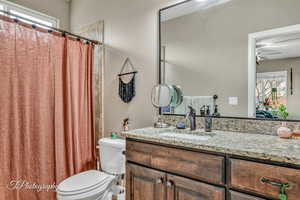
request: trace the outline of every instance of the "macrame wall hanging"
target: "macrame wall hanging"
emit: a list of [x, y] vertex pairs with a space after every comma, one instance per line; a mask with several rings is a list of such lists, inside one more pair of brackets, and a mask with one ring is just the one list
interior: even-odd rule
[[[134, 97], [136, 93], [135, 90], [135, 77], [136, 73], [138, 73], [135, 69], [132, 63], [129, 58], [126, 58], [126, 59], [121, 69], [121, 71], [119, 75], [118, 73], [119, 79], [119, 95], [122, 101], [126, 103], [129, 103]], [[128, 76], [130, 75], [133, 77], [128, 82], [124, 82], [121, 77]], [[129, 67], [130, 65], [131, 69], [129, 72], [125, 72], [125, 70], [128, 65]]]

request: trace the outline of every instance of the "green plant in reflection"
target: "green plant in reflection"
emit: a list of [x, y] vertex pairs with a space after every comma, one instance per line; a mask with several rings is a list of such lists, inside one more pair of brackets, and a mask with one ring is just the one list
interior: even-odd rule
[[285, 105], [281, 104], [277, 109], [272, 111], [272, 113], [273, 115], [278, 117], [280, 119], [284, 119], [284, 120], [288, 118], [289, 114], [287, 111], [287, 107]]

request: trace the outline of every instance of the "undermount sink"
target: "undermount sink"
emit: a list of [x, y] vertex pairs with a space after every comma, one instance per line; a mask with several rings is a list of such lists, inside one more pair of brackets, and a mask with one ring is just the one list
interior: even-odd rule
[[182, 132], [166, 132], [160, 133], [161, 138], [162, 137], [169, 138], [174, 138], [188, 140], [198, 140], [205, 141], [211, 139], [214, 135], [212, 133], [208, 133], [197, 131], [195, 132], [184, 133]]

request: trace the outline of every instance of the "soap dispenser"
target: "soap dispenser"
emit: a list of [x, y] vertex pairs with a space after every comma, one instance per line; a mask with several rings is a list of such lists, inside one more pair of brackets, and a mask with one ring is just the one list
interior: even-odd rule
[[203, 117], [205, 116], [206, 112], [206, 107], [204, 104], [200, 109], [200, 116]]
[[210, 107], [211, 106], [207, 105], [206, 115], [209, 116], [211, 112], [210, 111]]
[[205, 121], [204, 126], [205, 132], [211, 132], [212, 130], [212, 117], [210, 115], [210, 107], [211, 106], [207, 105], [206, 116], [205, 114], [204, 121]]
[[216, 117], [220, 117], [220, 113], [218, 111], [218, 105], [214, 105], [214, 111], [213, 116]]

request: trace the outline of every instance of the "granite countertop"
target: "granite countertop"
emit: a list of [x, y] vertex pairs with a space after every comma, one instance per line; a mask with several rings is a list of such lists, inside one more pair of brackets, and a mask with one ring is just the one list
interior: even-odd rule
[[180, 131], [173, 127], [167, 128], [159, 128], [147, 127], [149, 128], [137, 129], [121, 133], [128, 138], [139, 139], [141, 140], [173, 145], [210, 151], [225, 153], [230, 154], [268, 160], [300, 165], [300, 139], [282, 139], [276, 136], [264, 135], [260, 134], [218, 131], [213, 130], [211, 133], [206, 133], [202, 130], [197, 130], [193, 132], [189, 131]]

